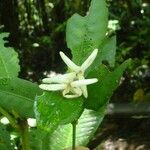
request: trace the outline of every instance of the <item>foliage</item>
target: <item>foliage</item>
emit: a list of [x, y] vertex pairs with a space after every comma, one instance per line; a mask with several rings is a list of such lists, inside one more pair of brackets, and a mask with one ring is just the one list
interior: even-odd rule
[[[82, 114], [78, 121], [76, 135], [77, 133], [76, 137], [77, 145], [87, 145], [87, 144], [92, 136], [93, 138], [94, 133], [98, 127], [101, 122], [103, 118], [103, 117], [100, 116], [102, 115], [96, 112], [91, 110], [85, 109], [85, 110]], [[67, 125], [59, 126], [57, 130], [54, 132], [50, 138], [50, 145], [51, 149], [55, 150], [56, 149], [60, 150], [65, 148], [67, 147], [71, 147], [72, 128], [71, 124], [69, 124]], [[58, 140], [56, 142], [56, 138], [57, 136]]]
[[[7, 117], [12, 125], [14, 127], [18, 130], [24, 133], [25, 128], [24, 130], [22, 123], [20, 122], [24, 122], [23, 119], [24, 118], [34, 117], [33, 108], [34, 99], [37, 94], [41, 94], [41, 90], [39, 89], [37, 85], [31, 82], [18, 78], [17, 77], [19, 69], [18, 61], [17, 56], [16, 58], [17, 54], [12, 47], [10, 48], [4, 47], [4, 37], [7, 37], [8, 34], [2, 34], [0, 37], [1, 37], [0, 42], [0, 47], [3, 49], [0, 49], [1, 56], [0, 58], [0, 62], [2, 62], [1, 66], [1, 70], [0, 75], [1, 73], [0, 82], [0, 110], [1, 114]], [[6, 131], [7, 134], [10, 133]], [[8, 53], [7, 51], [8, 48]]]
[[[122, 1], [122, 0], [117, 3], [113, 2], [110, 2], [110, 15], [111, 21], [116, 21], [116, 32], [118, 39], [117, 41], [118, 45], [116, 58], [116, 62], [118, 63], [122, 62], [127, 58], [132, 58], [132, 64], [130, 67], [130, 69], [126, 75], [126, 79], [122, 85], [117, 91], [113, 98], [115, 102], [115, 98], [116, 99], [118, 100], [121, 95], [122, 99], [119, 100], [121, 101], [132, 102], [134, 95], [138, 89], [143, 89], [145, 95], [148, 94], [150, 89], [149, 80], [150, 68], [149, 70], [150, 62], [149, 64], [150, 55], [149, 51], [150, 47], [150, 43], [149, 38], [150, 30], [149, 25], [150, 21], [149, 17], [150, 13], [149, 9], [150, 3], [147, 1], [135, 1], [137, 0], [129, 1]], [[126, 90], [126, 92], [123, 91]]]
[[25, 80], [17, 78], [13, 77], [15, 78], [1, 78], [0, 81], [0, 103], [1, 107], [5, 108], [8, 111], [15, 114], [15, 115], [24, 117], [29, 118], [30, 118], [34, 117], [33, 106], [34, 99], [36, 95], [41, 93], [40, 89], [37, 86], [37, 85]]
[[[123, 72], [127, 67], [128, 66], [130, 61], [128, 60], [127, 60], [112, 72], [104, 71], [103, 70], [104, 67], [105, 71], [106, 69], [104, 66], [103, 68], [101, 66], [101, 70], [98, 72], [96, 77], [101, 80], [101, 82], [94, 85], [89, 86], [89, 95], [85, 105], [86, 105], [86, 108], [97, 110], [101, 109], [101, 107], [104, 107], [108, 102], [112, 95], [114, 91], [118, 86], [120, 81], [121, 75], [122, 77]], [[98, 73], [101, 72], [102, 72], [102, 74]], [[103, 77], [102, 79], [100, 78]], [[100, 94], [97, 94], [98, 93]]]
[[[103, 40], [105, 36], [107, 30], [108, 16], [108, 11], [106, 6], [106, 2], [102, 0], [103, 1], [93, 0], [95, 1], [91, 1], [91, 4], [88, 13], [89, 14], [84, 17], [83, 17], [77, 14], [73, 15], [67, 22], [66, 35], [66, 37], [68, 48], [72, 49], [73, 61], [79, 65], [81, 65], [81, 64], [87, 56], [91, 53], [94, 48], [98, 48], [100, 44]], [[97, 12], [100, 10], [100, 13]], [[80, 57], [82, 54], [82, 58]]]
[[35, 109], [35, 113], [37, 118], [38, 124], [38, 125], [42, 127], [50, 132], [54, 131], [57, 127], [58, 125], [63, 124], [71, 123], [72, 122], [79, 118], [80, 115], [83, 109], [83, 102], [82, 98], [68, 100], [61, 95], [57, 93], [53, 92], [54, 93], [45, 92], [44, 94], [36, 98]]
[[7, 150], [13, 150], [13, 146], [11, 145], [10, 134], [6, 129], [6, 127], [2, 124], [0, 124], [0, 142], [1, 140], [0, 145], [0, 149]]
[[[20, 1], [16, 0], [10, 1], [6, 0], [0, 4], [0, 22], [6, 26], [0, 30], [11, 32], [8, 43], [3, 39], [9, 35], [5, 33], [0, 34], [0, 110], [1, 114], [7, 117], [13, 127], [11, 130], [18, 134], [15, 143], [18, 143], [17, 139], [22, 138], [22, 143], [16, 144], [19, 149], [20, 146], [26, 149], [32, 148], [37, 150], [52, 149], [61, 149], [71, 146], [72, 131], [71, 124], [67, 124], [78, 120], [76, 136], [77, 145], [86, 145], [94, 135], [105, 114], [106, 107], [113, 93], [120, 84], [120, 79], [124, 71], [130, 65], [130, 60], [123, 61], [130, 56], [134, 60], [130, 66], [130, 69], [126, 75], [129, 78], [121, 86], [125, 84], [127, 90], [126, 93], [132, 93], [124, 95], [124, 89], [123, 94], [118, 90], [121, 96], [129, 95], [129, 100], [131, 100], [133, 95], [133, 91], [142, 87], [144, 93], [148, 93], [148, 83], [145, 82], [148, 76], [149, 54], [148, 50], [150, 42], [147, 41], [149, 30], [144, 27], [149, 24], [148, 14], [150, 14], [149, 10], [141, 4], [122, 0], [118, 2], [110, 1], [106, 4], [105, 0], [92, 0], [90, 5], [89, 0], [78, 1], [80, 0], [64, 1], [58, 0], [50, 2], [46, 0], [32, 1]], [[52, 69], [56, 68], [56, 71], [63, 71], [62, 66], [59, 61], [58, 49], [67, 49], [65, 41], [72, 54], [73, 61], [80, 65], [95, 48], [99, 49], [98, 55], [91, 67], [86, 71], [86, 78], [95, 77], [99, 79], [99, 83], [88, 86], [89, 95], [88, 99], [80, 98], [70, 100], [63, 98], [58, 92], [47, 92], [43, 94], [36, 84], [29, 81], [18, 78], [18, 74], [20, 70], [19, 64], [22, 67], [19, 76], [36, 81], [46, 74]], [[34, 98], [37, 97], [34, 106], [39, 127], [40, 127], [52, 132], [48, 133], [39, 129], [33, 128], [29, 129], [26, 122], [27, 118], [34, 117], [33, 108]], [[10, 136], [13, 133], [2, 125], [0, 132], [2, 141], [8, 141], [8, 143], [4, 142], [3, 149], [12, 149], [12, 145], [10, 145]], [[117, 37], [118, 45], [116, 54], [116, 37], [113, 30], [117, 30]], [[110, 8], [109, 23], [108, 20], [108, 13], [107, 6], [109, 3]], [[16, 53], [13, 48], [7, 46], [12, 44], [19, 53]], [[79, 12], [83, 15], [75, 14], [70, 17], [75, 11]], [[144, 9], [144, 14], [135, 15]], [[64, 37], [65, 25], [66, 27], [66, 42]], [[85, 13], [89, 4], [90, 6], [86, 16]], [[132, 92], [130, 92], [128, 86], [132, 86]], [[21, 60], [20, 64], [18, 58], [18, 54]], [[66, 23], [65, 19], [70, 18]], [[115, 93], [114, 97], [119, 97]], [[2, 9], [7, 6], [8, 9]], [[116, 56], [116, 65], [115, 62], [115, 54]], [[137, 51], [141, 53], [135, 53]]]
[[[107, 54], [109, 56], [116, 52], [108, 51], [108, 47], [112, 44], [113, 46], [115, 41], [114, 39], [112, 43], [110, 40], [106, 40], [105, 37], [107, 29], [107, 12], [106, 3], [103, 1], [94, 0], [91, 2], [91, 6], [89, 10], [88, 15], [83, 18], [77, 14], [74, 15], [68, 20], [66, 33], [68, 46], [71, 50], [73, 55], [73, 59], [76, 63], [80, 65], [93, 49], [101, 46], [103, 48], [103, 54], [101, 60], [105, 60]], [[39, 126], [44, 129], [49, 130], [54, 129], [59, 125], [60, 125], [62, 121], [68, 119], [67, 123], [72, 123], [76, 120], [79, 118], [76, 118], [76, 114], [81, 111], [80, 107], [84, 108], [82, 105], [78, 106], [78, 97], [74, 102], [74, 106], [72, 105], [72, 101], [67, 100], [66, 98], [62, 98], [56, 95], [56, 93], [48, 92], [43, 95], [39, 98], [37, 100], [35, 107], [36, 116]], [[97, 85], [93, 85], [90, 90], [88, 100], [84, 99], [85, 107], [88, 107], [90, 109], [96, 110], [95, 114], [96, 116], [100, 113], [100, 118], [103, 118], [108, 101], [112, 95], [118, 84], [123, 72], [129, 64], [129, 61], [126, 61], [113, 72], [106, 76], [107, 72], [102, 70], [102, 71], [106, 77], [101, 84], [98, 81]], [[93, 132], [89, 132], [92, 133], [85, 137], [85, 142], [92, 136]], [[100, 63], [96, 63], [94, 67], [89, 71], [91, 71], [95, 68], [99, 68]], [[99, 78], [96, 75], [97, 70], [93, 70], [92, 76]], [[61, 111], [62, 109], [66, 110], [64, 103], [69, 107], [67, 110], [69, 111]], [[114, 57], [110, 58], [110, 63], [113, 62]], [[73, 114], [73, 120], [68, 118]], [[97, 93], [101, 93], [101, 100]], [[102, 18], [104, 18], [104, 23], [101, 23]], [[101, 45], [104, 38], [105, 44]], [[101, 10], [101, 13], [100, 13], [96, 10]], [[96, 107], [92, 108], [94, 103]], [[76, 109], [71, 108], [73, 107], [75, 108], [76, 105], [77, 107]], [[102, 54], [99, 52], [98, 56]], [[77, 131], [79, 127], [81, 126], [77, 126]], [[84, 142], [79, 144], [83, 145]], [[52, 107], [51, 104], [55, 104]], [[55, 102], [56, 99], [58, 103]], [[81, 115], [79, 113], [78, 117]], [[95, 122], [94, 125], [97, 126]], [[115, 51], [115, 48], [112, 49]], [[100, 37], [97, 35], [101, 35]], [[109, 59], [108, 56], [107, 60]], [[78, 138], [78, 132], [77, 135]]]
[[[18, 63], [19, 63], [18, 56], [18, 54], [11, 48], [7, 48], [4, 46], [5, 42], [3, 39], [3, 38], [8, 36], [8, 34], [7, 33], [4, 33], [0, 34], [0, 39], [1, 43], [0, 48], [0, 67], [1, 65], [0, 70], [0, 78], [13, 77], [19, 76], [18, 75], [19, 70], [20, 72], [20, 67]], [[7, 54], [6, 52], [7, 50]]]

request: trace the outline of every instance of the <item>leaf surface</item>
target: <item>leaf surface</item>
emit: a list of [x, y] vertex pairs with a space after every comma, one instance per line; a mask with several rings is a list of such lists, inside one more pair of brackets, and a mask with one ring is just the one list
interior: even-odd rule
[[38, 124], [38, 126], [50, 132], [52, 132], [59, 126], [57, 125], [63, 124], [70, 123], [78, 119], [82, 112], [83, 108], [82, 109], [83, 102], [82, 98], [71, 99], [67, 99], [63, 97], [60, 93], [54, 92], [45, 92], [43, 95], [39, 96], [36, 98], [35, 107], [35, 112]]
[[42, 130], [35, 128], [31, 128], [29, 132], [29, 137], [30, 145], [31, 149], [36, 150], [50, 150], [49, 140], [50, 136], [50, 134], [49, 134], [46, 132], [45, 132]]
[[13, 148], [11, 144], [10, 138], [10, 134], [6, 129], [6, 127], [2, 124], [0, 122], [0, 149], [3, 150], [13, 150]]
[[18, 72], [20, 71], [19, 61], [18, 59], [18, 55], [14, 50], [14, 49], [10, 47], [6, 47], [4, 46], [6, 42], [3, 38], [7, 37], [8, 35], [8, 33], [1, 33], [0, 36], [0, 78], [5, 77], [16, 77], [18, 76]]
[[[101, 122], [104, 116], [94, 111], [85, 109], [78, 121], [76, 132], [76, 145], [78, 146], [80, 145], [85, 146], [93, 136], [98, 127]], [[70, 124], [67, 125], [59, 126], [57, 130], [51, 135], [50, 140], [50, 149], [53, 150], [61, 150], [68, 147], [71, 147], [72, 143], [72, 125]]]
[[104, 39], [99, 48], [98, 54], [97, 55], [94, 61], [90, 67], [86, 70], [86, 75], [88, 75], [88, 73], [92, 72], [90, 71], [94, 72], [95, 71], [96, 73], [99, 68], [99, 66], [101, 66], [103, 61], [107, 61], [110, 67], [114, 67], [115, 63], [116, 47], [116, 36], [112, 36], [114, 37], [108, 37]]
[[41, 91], [36, 84], [33, 83], [22, 79], [16, 78], [1, 78], [0, 81], [0, 106], [7, 110], [7, 111], [17, 115], [19, 115], [23, 117], [30, 117], [30, 118], [34, 117], [33, 107], [34, 101], [36, 95], [41, 94]]
[[116, 48], [116, 36], [111, 36], [113, 37], [109, 37], [105, 40], [104, 41], [102, 45], [101, 43], [100, 49], [100, 53], [97, 58], [98, 61], [101, 62], [104, 60], [108, 61], [109, 65], [112, 67], [114, 67], [115, 63]]
[[89, 10], [86, 16], [84, 17], [81, 16], [77, 14], [75, 14], [68, 20], [67, 24], [66, 33], [66, 37], [68, 48], [70, 48], [72, 52], [73, 57], [73, 61], [79, 65], [81, 65], [83, 62], [89, 55], [93, 50], [94, 48], [98, 48], [102, 42], [105, 36], [107, 28], [108, 18], [108, 9], [107, 9], [105, 0], [92, 0], [91, 3]]
[[86, 101], [85, 102], [85, 107], [89, 109], [92, 109], [97, 111], [102, 107], [107, 104], [111, 97], [114, 91], [119, 85], [120, 79], [125, 69], [129, 66], [130, 60], [131, 59], [127, 60], [118, 67], [112, 72], [110, 72], [102, 70], [102, 77], [100, 74], [101, 70], [97, 72], [100, 72], [96, 74], [95, 73], [95, 72], [89, 74], [89, 76], [91, 75], [99, 79], [99, 82], [95, 83], [97, 84], [89, 85], [88, 88], [88, 93], [89, 95]]

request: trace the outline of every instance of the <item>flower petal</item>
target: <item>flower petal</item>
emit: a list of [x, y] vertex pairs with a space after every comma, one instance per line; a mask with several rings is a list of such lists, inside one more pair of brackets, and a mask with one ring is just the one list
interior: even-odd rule
[[81, 66], [81, 70], [85, 71], [88, 67], [92, 64], [96, 57], [98, 52], [98, 49], [94, 49], [94, 50], [91, 54], [84, 62]]
[[40, 88], [47, 91], [55, 91], [62, 90], [66, 88], [66, 84], [43, 84], [39, 85]]
[[73, 81], [73, 80], [76, 76], [76, 73], [74, 72], [70, 73], [68, 73], [63, 75], [59, 75], [49, 78], [45, 78], [41, 81], [44, 83], [67, 83]]
[[71, 95], [67, 94], [69, 95], [64, 95], [64, 97], [71, 99], [72, 98], [76, 98], [80, 96], [75, 94], [74, 96], [73, 94]]
[[62, 52], [60, 52], [60, 55], [62, 59], [69, 68], [73, 71], [77, 72], [77, 71], [81, 68], [78, 66], [74, 63]]
[[96, 78], [92, 78], [94, 79], [85, 79], [74, 81], [71, 83], [71, 86], [74, 87], [79, 87], [80, 86], [92, 84], [97, 82], [99, 80]]
[[84, 97], [87, 98], [88, 97], [87, 86], [84, 85], [80, 87], [82, 91]]

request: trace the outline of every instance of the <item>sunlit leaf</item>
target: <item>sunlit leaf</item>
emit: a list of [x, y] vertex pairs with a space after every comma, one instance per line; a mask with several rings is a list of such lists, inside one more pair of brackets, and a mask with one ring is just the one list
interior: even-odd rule
[[[98, 127], [102, 120], [104, 115], [91, 110], [85, 110], [81, 116], [78, 121], [76, 135], [76, 145], [78, 146], [80, 145], [85, 146], [93, 136]], [[61, 150], [65, 148], [71, 147], [72, 143], [72, 125], [70, 124], [66, 125], [60, 126], [59, 127], [51, 136], [50, 139], [50, 149], [53, 150]]]

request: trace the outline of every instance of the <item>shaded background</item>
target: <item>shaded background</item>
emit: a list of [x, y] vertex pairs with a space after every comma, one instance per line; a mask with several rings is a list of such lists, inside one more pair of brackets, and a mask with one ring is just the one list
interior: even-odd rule
[[[60, 73], [65, 71], [65, 68], [59, 56], [59, 52], [60, 50], [71, 56], [71, 51], [67, 48], [65, 38], [65, 32], [66, 22], [69, 17], [76, 12], [82, 15], [85, 15], [90, 3], [90, 0], [0, 0], [0, 32], [10, 32], [9, 41], [9, 46], [14, 47], [19, 54], [21, 68], [20, 77], [37, 82], [52, 71]], [[122, 79], [123, 82], [113, 95], [111, 102], [115, 103], [119, 103], [123, 105], [128, 102], [135, 104], [143, 102], [147, 103], [150, 102], [150, 71], [149, 67], [150, 53], [150, 2], [145, 0], [115, 0], [117, 1], [107, 0], [109, 11], [109, 21], [108, 30], [117, 35], [117, 43], [116, 66], [128, 58], [132, 58], [133, 62], [129, 69], [125, 73]], [[148, 116], [143, 116], [139, 119], [129, 115], [128, 117], [116, 116], [111, 117], [106, 117], [102, 127], [107, 129], [100, 132], [104, 133], [104, 137], [102, 134], [97, 139], [97, 143], [106, 138], [111, 136], [113, 139], [124, 138], [128, 141], [134, 138], [136, 142], [142, 141], [141, 137], [146, 136], [145, 141], [150, 138], [150, 128], [149, 130], [150, 121]], [[113, 130], [109, 131], [109, 125], [113, 125]], [[93, 146], [95, 144], [91, 144], [91, 148]]]

